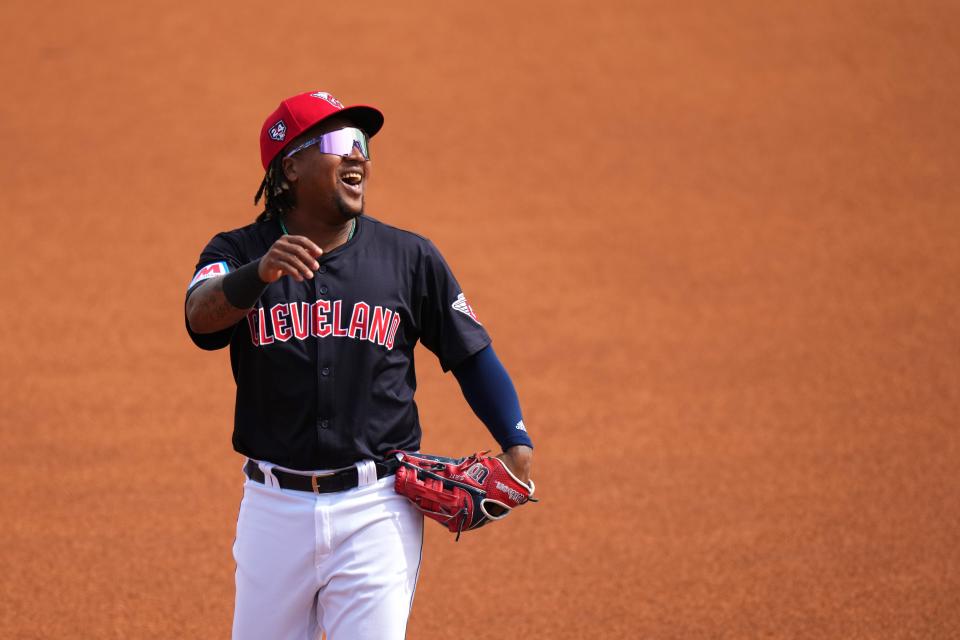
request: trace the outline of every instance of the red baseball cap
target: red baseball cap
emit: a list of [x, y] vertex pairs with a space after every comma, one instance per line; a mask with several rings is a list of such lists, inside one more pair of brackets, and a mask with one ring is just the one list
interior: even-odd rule
[[344, 115], [371, 137], [380, 130], [384, 122], [384, 117], [378, 109], [364, 105], [354, 105], [346, 107], [330, 93], [320, 91], [299, 94], [286, 99], [268, 116], [263, 125], [260, 136], [261, 158], [265, 170], [280, 151], [292, 140], [321, 121], [334, 115]]

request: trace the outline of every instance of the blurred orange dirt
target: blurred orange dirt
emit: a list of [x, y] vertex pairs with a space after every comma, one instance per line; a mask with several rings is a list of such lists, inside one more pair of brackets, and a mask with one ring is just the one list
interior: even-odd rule
[[[960, 638], [960, 128], [960, 4], [934, 1], [531, 2], [290, 3], [56, 3], [3, 3], [0, 188], [4, 224], [0, 412], [0, 638], [228, 638], [233, 594], [232, 542], [242, 481], [241, 458], [230, 449], [234, 389], [225, 352], [203, 353], [191, 345], [183, 327], [183, 296], [199, 251], [215, 232], [248, 224], [259, 212], [250, 202], [261, 177], [256, 137], [263, 119], [284, 96], [314, 88], [383, 109], [387, 124], [374, 140], [368, 213], [430, 237], [446, 255], [515, 381], [536, 448], [535, 478], [542, 501], [456, 543], [432, 525], [408, 637], [582, 638]], [[426, 452], [465, 453], [494, 444], [430, 353], [422, 351], [418, 367]]]

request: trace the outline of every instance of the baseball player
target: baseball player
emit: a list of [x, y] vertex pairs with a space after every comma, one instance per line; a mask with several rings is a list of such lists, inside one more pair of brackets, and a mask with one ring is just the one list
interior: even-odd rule
[[232, 446], [243, 456], [246, 479], [233, 551], [237, 567], [233, 638], [316, 639], [324, 631], [331, 640], [398, 639], [404, 636], [420, 566], [423, 518], [411, 502], [393, 490], [397, 459], [388, 455], [393, 450], [418, 451], [422, 432], [414, 399], [416, 381], [413, 354], [418, 339], [437, 356], [444, 371], [453, 371], [470, 406], [502, 447], [505, 465], [520, 481], [529, 481], [533, 451], [512, 382], [491, 347], [491, 340], [436, 246], [422, 236], [391, 226], [364, 214], [364, 197], [370, 170], [370, 140], [384, 124], [379, 110], [361, 105], [346, 107], [329, 93], [317, 91], [289, 97], [264, 121], [260, 137], [261, 159], [266, 173], [254, 201], [264, 198], [265, 208], [253, 224], [216, 235], [202, 251], [186, 294], [186, 327], [193, 342], [206, 351], [228, 347], [237, 388]]

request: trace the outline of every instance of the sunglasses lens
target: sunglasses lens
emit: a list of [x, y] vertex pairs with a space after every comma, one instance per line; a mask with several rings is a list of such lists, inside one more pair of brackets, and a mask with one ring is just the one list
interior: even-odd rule
[[365, 159], [370, 160], [368, 139], [366, 135], [362, 130], [355, 128], [345, 128], [324, 134], [319, 141], [319, 147], [321, 152], [343, 156], [349, 156], [352, 152], [353, 148], [357, 148]]

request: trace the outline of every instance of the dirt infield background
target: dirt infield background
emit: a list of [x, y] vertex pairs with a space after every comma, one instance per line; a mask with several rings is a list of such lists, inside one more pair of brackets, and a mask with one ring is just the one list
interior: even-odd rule
[[[232, 607], [232, 540], [241, 485], [240, 457], [229, 449], [233, 389], [226, 354], [195, 350], [183, 330], [182, 297], [199, 251], [212, 234], [253, 220], [252, 197], [260, 179], [257, 137], [262, 120], [284, 95], [315, 88], [382, 107], [387, 125], [377, 138], [368, 212], [431, 237], [448, 257], [516, 382], [536, 446], [540, 504], [458, 543], [432, 526], [409, 638], [460, 637], [452, 629], [479, 625], [469, 638], [960, 638], [960, 212], [959, 5], [954, 2], [591, 2], [245, 3], [7, 2], [3, 4], [0, 188], [3, 215], [2, 260], [0, 582], [0, 636], [14, 638], [228, 638]], [[419, 366], [426, 450], [460, 452], [492, 442], [426, 351]]]

